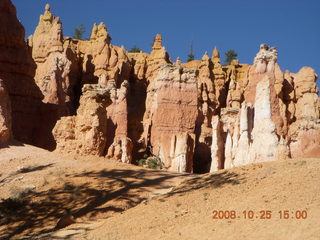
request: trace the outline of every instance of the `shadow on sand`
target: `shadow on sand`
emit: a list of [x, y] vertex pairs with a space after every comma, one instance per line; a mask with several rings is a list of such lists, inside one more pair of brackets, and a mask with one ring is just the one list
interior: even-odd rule
[[[155, 189], [160, 188], [165, 188], [164, 181], [183, 175], [184, 174], [167, 174], [160, 171], [117, 169], [108, 171], [106, 170], [91, 172], [87, 172], [80, 174], [67, 176], [73, 182], [67, 182], [56, 188], [49, 189], [48, 191], [32, 192], [20, 199], [3, 199], [0, 203], [0, 239], [9, 239], [17, 235], [23, 235], [28, 239], [42, 233], [52, 231], [58, 219], [65, 214], [66, 211], [71, 212], [75, 218], [86, 217], [93, 218], [98, 214], [120, 212], [136, 205], [146, 199], [147, 193], [149, 192], [148, 187]], [[81, 184], [76, 184], [78, 179], [85, 179], [85, 183]], [[34, 169], [21, 169], [27, 172], [38, 170]], [[45, 168], [50, 166], [40, 166], [40, 168]], [[4, 230], [3, 226], [6, 226]]]
[[[107, 170], [87, 172], [67, 177], [76, 183], [78, 178], [85, 179], [85, 183], [81, 184], [77, 184], [69, 182], [65, 182], [62, 186], [44, 191], [31, 193], [24, 198], [11, 202], [5, 199], [0, 203], [0, 229], [5, 229], [1, 226], [6, 226], [5, 230], [0, 231], [1, 239], [9, 239], [16, 235], [23, 236], [19, 239], [34, 239], [41, 234], [47, 234], [55, 230], [54, 228], [57, 221], [66, 211], [71, 212], [75, 218], [87, 217], [92, 218], [99, 214], [105, 217], [109, 217], [116, 212], [121, 212], [142, 202], [151, 190], [147, 188], [160, 189], [171, 187], [164, 181], [181, 176], [190, 176], [190, 174], [170, 174], [159, 171], [119, 169]], [[209, 186], [216, 188], [226, 184], [239, 184], [238, 174], [230, 173], [226, 172], [204, 176], [194, 177], [186, 181], [166, 196], [169, 197], [175, 194], [183, 194], [189, 191]], [[42, 235], [43, 239], [48, 239]]]

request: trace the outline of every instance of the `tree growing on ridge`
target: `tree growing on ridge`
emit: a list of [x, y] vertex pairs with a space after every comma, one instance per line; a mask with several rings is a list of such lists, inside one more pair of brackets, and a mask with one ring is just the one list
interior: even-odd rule
[[190, 48], [190, 53], [188, 55], [187, 62], [193, 61], [195, 56], [194, 57], [193, 48], [193, 43], [191, 43]]
[[135, 45], [129, 50], [129, 52], [134, 53], [138, 53], [142, 50], [140, 48]]
[[230, 65], [232, 61], [233, 60], [237, 58], [238, 54], [233, 50], [228, 50], [225, 54], [225, 64]]
[[78, 39], [83, 39], [83, 35], [85, 32], [86, 31], [84, 25], [82, 24], [80, 24], [79, 27], [75, 28], [74, 31], [73, 38]]

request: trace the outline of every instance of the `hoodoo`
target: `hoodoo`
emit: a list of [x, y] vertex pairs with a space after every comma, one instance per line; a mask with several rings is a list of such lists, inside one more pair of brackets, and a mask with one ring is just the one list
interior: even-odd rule
[[320, 103], [316, 84], [317, 74], [311, 67], [303, 67], [298, 73], [282, 72], [277, 62], [279, 50], [262, 43], [252, 65], [244, 64], [235, 59], [230, 65], [221, 65], [219, 49], [214, 48], [211, 56], [205, 53], [201, 59], [182, 64], [179, 57], [175, 63], [171, 62], [160, 34], [155, 35], [151, 54], [142, 51], [135, 53], [128, 52], [125, 48], [112, 45], [110, 35], [104, 23], [94, 24], [90, 38], [86, 40], [75, 39], [64, 36], [61, 19], [51, 14], [51, 7], [47, 4], [33, 35], [25, 42], [24, 29], [16, 17], [15, 9], [9, 0], [1, 0], [0, 5], [0, 49], [0, 142], [5, 142], [12, 138], [51, 150], [67, 153], [85, 155], [95, 155], [114, 159], [126, 163], [134, 163], [143, 156], [159, 160], [164, 168], [172, 171], [204, 173], [247, 164], [296, 157], [320, 157]]

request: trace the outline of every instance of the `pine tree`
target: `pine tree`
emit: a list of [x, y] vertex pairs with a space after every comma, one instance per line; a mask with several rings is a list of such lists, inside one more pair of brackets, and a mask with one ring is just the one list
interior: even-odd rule
[[73, 38], [78, 39], [82, 39], [83, 37], [84, 32], [85, 34], [85, 28], [83, 24], [80, 24], [79, 27], [75, 28]]
[[190, 54], [189, 52], [187, 62], [193, 61], [195, 56], [194, 57], [193, 50], [193, 43], [191, 43], [190, 48]]
[[225, 64], [230, 65], [232, 61], [233, 60], [237, 58], [238, 54], [233, 50], [228, 50], [225, 54]]

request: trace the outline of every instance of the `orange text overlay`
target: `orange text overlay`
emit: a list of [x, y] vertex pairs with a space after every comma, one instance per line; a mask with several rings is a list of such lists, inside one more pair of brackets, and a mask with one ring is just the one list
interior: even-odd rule
[[212, 218], [215, 219], [266, 219], [264, 220], [273, 219], [307, 219], [308, 215], [307, 211], [305, 210], [280, 210], [276, 211], [266, 210], [246, 210], [242, 211], [230, 210], [214, 210], [212, 213]]

